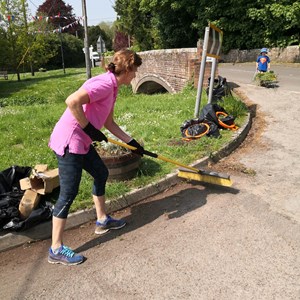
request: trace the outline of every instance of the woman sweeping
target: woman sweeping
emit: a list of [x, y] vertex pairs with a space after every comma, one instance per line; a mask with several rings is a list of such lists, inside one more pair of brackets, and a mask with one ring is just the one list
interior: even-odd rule
[[48, 262], [69, 265], [76, 265], [84, 261], [83, 255], [76, 253], [63, 243], [63, 234], [70, 207], [78, 192], [83, 169], [87, 171], [94, 179], [92, 194], [97, 216], [95, 234], [102, 234], [112, 229], [120, 229], [126, 225], [125, 221], [114, 219], [105, 212], [105, 187], [108, 176], [108, 170], [92, 145], [93, 141], [107, 141], [107, 137], [99, 130], [104, 127], [122, 141], [136, 148], [135, 153], [143, 155], [144, 148], [134, 139], [121, 129], [114, 120], [114, 108], [119, 86], [124, 85], [129, 85], [135, 76], [137, 69], [142, 63], [140, 56], [131, 50], [121, 50], [115, 54], [112, 61], [107, 68], [107, 73], [96, 76], [88, 80], [75, 92], [66, 99], [67, 108], [56, 125], [51, 135], [49, 146], [55, 153], [58, 161], [60, 184], [60, 193], [53, 210], [52, 229], [52, 244], [49, 250]]

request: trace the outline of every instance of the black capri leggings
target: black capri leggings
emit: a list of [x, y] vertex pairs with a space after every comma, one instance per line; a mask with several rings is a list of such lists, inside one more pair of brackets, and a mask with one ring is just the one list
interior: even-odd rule
[[83, 169], [89, 173], [93, 177], [94, 181], [92, 193], [97, 196], [103, 196], [105, 193], [105, 187], [108, 176], [108, 170], [100, 157], [92, 145], [91, 145], [88, 154], [77, 154], [69, 153], [69, 149], [67, 147], [64, 156], [56, 155], [58, 160], [59, 175], [60, 183], [60, 192], [59, 197], [54, 207], [53, 214], [55, 217], [62, 218], [67, 218], [70, 207], [78, 193], [80, 183]]

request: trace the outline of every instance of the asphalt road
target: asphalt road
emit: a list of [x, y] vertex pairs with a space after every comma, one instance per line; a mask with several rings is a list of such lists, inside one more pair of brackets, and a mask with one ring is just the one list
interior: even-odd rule
[[[277, 64], [271, 62], [271, 68], [278, 76], [279, 81], [278, 85], [281, 91], [284, 90], [300, 92], [300, 64], [281, 64], [277, 63]], [[244, 84], [252, 84], [252, 80], [254, 76], [255, 72], [255, 63], [243, 63], [237, 64], [227, 63], [227, 64], [223, 63], [219, 65], [219, 74], [224, 77], [228, 78], [229, 81], [238, 82]]]
[[[300, 95], [299, 84], [300, 68], [279, 67], [279, 88], [268, 89], [251, 85], [252, 65], [223, 65], [219, 73], [235, 84], [254, 114], [253, 127], [246, 140], [238, 150], [212, 168], [230, 173], [234, 183], [233, 188], [224, 188], [198, 183], [184, 183], [117, 213], [116, 217], [125, 217], [129, 224], [124, 229], [99, 237], [93, 235], [94, 224], [89, 223], [67, 232], [65, 243], [85, 255], [88, 259], [79, 266], [70, 267], [47, 264], [47, 251], [51, 240], [29, 244], [0, 254], [1, 289], [1, 299], [51, 299], [59, 297], [63, 299], [173, 299], [231, 299], [281, 299], [300, 299], [300, 193], [298, 188], [300, 179], [300, 146], [299, 131]], [[296, 77], [295, 85], [290, 84]]]

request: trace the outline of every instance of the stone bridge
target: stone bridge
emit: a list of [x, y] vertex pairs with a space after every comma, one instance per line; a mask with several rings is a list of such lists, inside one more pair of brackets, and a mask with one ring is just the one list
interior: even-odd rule
[[133, 93], [145, 93], [150, 94], [164, 92], [175, 93], [181, 91], [187, 84], [193, 80], [195, 69], [195, 62], [197, 62], [197, 48], [184, 48], [182, 49], [152, 50], [139, 53], [143, 61], [142, 65], [138, 68], [138, 72], [136, 73], [136, 77], [132, 82]]
[[[197, 48], [168, 49], [162, 50], [155, 50], [139, 52], [143, 62], [136, 73], [136, 77], [132, 82], [133, 93], [144, 93], [148, 94], [159, 93], [175, 93], [179, 92], [189, 83], [190, 83], [197, 87], [200, 67], [202, 47], [198, 46]], [[205, 73], [204, 84], [206, 84], [211, 71], [211, 63], [207, 63]]]
[[[142, 57], [143, 63], [139, 68], [135, 78], [132, 82], [133, 93], [144, 93], [148, 94], [169, 92], [170, 93], [175, 93], [179, 92], [189, 83], [190, 83], [197, 87], [198, 81], [201, 58], [201, 50], [199, 46], [198, 48], [167, 49], [163, 50], [154, 50], [141, 52], [138, 54]], [[205, 80], [205, 83], [210, 75], [210, 63], [207, 63]]]

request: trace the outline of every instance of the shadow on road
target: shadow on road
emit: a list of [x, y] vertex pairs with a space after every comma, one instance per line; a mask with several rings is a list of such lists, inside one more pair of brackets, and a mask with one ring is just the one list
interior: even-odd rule
[[82, 252], [106, 242], [126, 233], [133, 231], [153, 221], [162, 216], [169, 219], [179, 218], [192, 211], [200, 208], [207, 203], [207, 196], [212, 193], [216, 194], [231, 193], [236, 194], [240, 191], [232, 188], [216, 187], [212, 187], [208, 184], [204, 186], [192, 182], [188, 186], [196, 186], [194, 187], [185, 189], [168, 196], [160, 196], [153, 199], [143, 201], [136, 204], [130, 208], [130, 214], [124, 218], [128, 224], [125, 228], [120, 231], [112, 231], [108, 234], [94, 238], [76, 249], [74, 250], [77, 252]]

